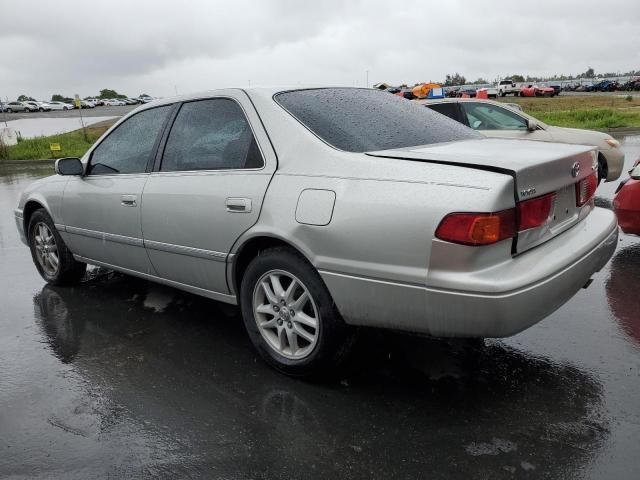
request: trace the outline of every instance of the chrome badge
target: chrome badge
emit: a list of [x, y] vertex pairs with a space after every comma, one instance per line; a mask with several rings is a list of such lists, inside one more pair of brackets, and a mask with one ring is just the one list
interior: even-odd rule
[[580, 166], [579, 162], [574, 162], [574, 163], [571, 170], [571, 174], [574, 178], [578, 176], [580, 172]]
[[536, 194], [536, 188], [532, 187], [520, 191], [521, 198], [523, 198], [528, 197], [533, 195]]

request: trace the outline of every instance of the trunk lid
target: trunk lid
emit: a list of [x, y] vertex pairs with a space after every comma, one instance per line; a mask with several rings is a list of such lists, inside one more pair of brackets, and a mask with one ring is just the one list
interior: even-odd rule
[[470, 168], [500, 172], [512, 176], [514, 180], [514, 199], [516, 203], [524, 201], [554, 192], [556, 196], [549, 220], [544, 226], [520, 232], [514, 245], [514, 253], [520, 253], [552, 238], [579, 222], [593, 208], [591, 202], [581, 207], [576, 206], [575, 184], [593, 174], [597, 164], [597, 155], [594, 147], [589, 146], [520, 140], [486, 138], [480, 139], [411, 147], [401, 149], [367, 152], [370, 156], [455, 165]]

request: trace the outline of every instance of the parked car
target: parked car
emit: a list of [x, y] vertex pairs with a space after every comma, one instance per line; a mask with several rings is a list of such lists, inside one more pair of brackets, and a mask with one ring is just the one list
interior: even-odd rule
[[16, 224], [41, 276], [51, 284], [74, 284], [84, 275], [86, 263], [100, 265], [240, 306], [248, 335], [263, 359], [281, 371], [299, 377], [335, 368], [347, 354], [358, 325], [381, 327], [448, 337], [500, 337], [512, 335], [538, 322], [572, 297], [607, 262], [616, 248], [618, 231], [614, 212], [594, 206], [596, 155], [593, 147], [487, 138], [420, 105], [374, 89], [328, 88], [283, 90], [254, 88], [222, 90], [155, 101], [126, 115], [94, 144], [82, 159], [59, 159], [55, 176], [32, 182], [21, 195], [15, 214]]
[[556, 92], [555, 92], [554, 88], [541, 86], [537, 85], [529, 85], [520, 89], [519, 95], [525, 97], [530, 97], [547, 96], [551, 97], [555, 96]]
[[547, 88], [551, 88], [554, 90], [554, 94], [559, 96], [562, 90], [562, 89], [561, 85], [557, 84], [552, 84], [547, 86], [549, 87]]
[[496, 98], [499, 96], [499, 92], [497, 88], [493, 86], [489, 85], [479, 85], [476, 90], [476, 98]]
[[9, 113], [16, 112], [27, 112], [31, 111], [32, 107], [24, 102], [16, 101], [5, 103], [3, 103], [4, 111]]
[[152, 97], [146, 96], [141, 96], [143, 97], [139, 97], [140, 103], [145, 104], [149, 103], [154, 100]]
[[640, 91], [640, 78], [634, 78], [636, 79], [631, 79], [619, 86], [619, 89], [625, 91]]
[[467, 96], [471, 98], [475, 98], [477, 93], [477, 89], [474, 85], [474, 87], [464, 87], [464, 86], [457, 90], [457, 97], [462, 97], [466, 95]]
[[94, 98], [90, 98], [85, 100], [94, 104], [94, 106], [100, 106], [104, 105], [104, 100], [102, 99]]
[[95, 108], [95, 104], [87, 100], [80, 100], [80, 107], [78, 107], [74, 100], [74, 109], [79, 109], [77, 108], [86, 109]]
[[33, 112], [38, 111], [42, 112], [46, 111], [50, 111], [51, 109], [50, 105], [48, 103], [39, 101], [24, 101], [23, 103], [28, 106], [29, 111]]
[[608, 80], [603, 80], [599, 82], [592, 85], [588, 86], [587, 91], [610, 92], [616, 90], [618, 83]]
[[48, 101], [51, 110], [70, 110], [74, 109], [74, 105], [72, 104], [67, 103], [58, 101], [50, 101], [49, 103]]
[[640, 158], [635, 164], [633, 169], [629, 173], [629, 177], [622, 182], [618, 188], [613, 202], [613, 206], [618, 219], [618, 222], [623, 232], [630, 234], [640, 235]]
[[512, 138], [541, 141], [592, 145], [598, 148], [598, 171], [599, 179], [603, 179], [608, 182], [618, 179], [622, 171], [624, 163], [624, 155], [617, 140], [605, 133], [587, 130], [550, 126], [520, 110], [516, 111], [510, 105], [497, 102], [482, 100], [448, 99], [450, 100], [418, 101], [428, 107], [478, 131], [489, 137]]
[[500, 81], [496, 87], [498, 91], [498, 95], [501, 97], [511, 94], [515, 96], [519, 94], [520, 89], [512, 79], [507, 79]]
[[115, 99], [105, 99], [102, 103], [106, 106], [122, 106], [126, 104], [123, 101]]

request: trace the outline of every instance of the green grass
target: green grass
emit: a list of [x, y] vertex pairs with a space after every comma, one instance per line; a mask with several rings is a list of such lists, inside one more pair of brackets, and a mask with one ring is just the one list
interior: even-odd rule
[[550, 125], [578, 128], [593, 129], [603, 129], [627, 127], [640, 127], [640, 98], [636, 97], [629, 99], [623, 96], [590, 95], [586, 96], [561, 96], [551, 98], [547, 97], [536, 98], [508, 97], [500, 100], [509, 103], [518, 103], [525, 112]]
[[545, 123], [557, 126], [590, 129], [604, 129], [626, 127], [640, 127], [640, 111], [626, 111], [609, 108], [598, 108], [594, 109], [581, 109], [562, 111], [540, 112], [530, 113]]
[[[9, 160], [21, 160], [48, 159], [66, 157], [81, 157], [93, 144], [109, 127], [105, 126], [98, 127], [87, 127], [87, 134], [88, 141], [85, 140], [82, 129], [58, 135], [38, 137], [37, 138], [20, 140], [17, 145], [6, 147], [5, 158]], [[53, 153], [50, 149], [50, 143], [60, 143], [61, 150]]]

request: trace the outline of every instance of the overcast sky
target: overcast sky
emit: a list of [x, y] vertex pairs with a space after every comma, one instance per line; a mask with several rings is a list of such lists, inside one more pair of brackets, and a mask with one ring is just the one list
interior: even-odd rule
[[598, 72], [640, 69], [640, 0], [523, 1], [519, 0], [444, 1], [290, 0], [200, 0], [112, 0], [105, 2], [86, 0], [0, 0], [0, 96], [12, 100], [22, 93], [46, 100], [53, 94], [95, 96], [101, 88], [111, 88], [133, 97], [145, 92], [153, 96], [166, 96], [228, 86], [316, 84], [365, 85], [367, 69], [370, 84], [381, 81], [398, 84], [443, 79], [447, 73], [460, 72], [469, 80], [513, 73], [540, 75], [583, 72], [590, 66]]

